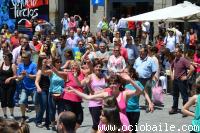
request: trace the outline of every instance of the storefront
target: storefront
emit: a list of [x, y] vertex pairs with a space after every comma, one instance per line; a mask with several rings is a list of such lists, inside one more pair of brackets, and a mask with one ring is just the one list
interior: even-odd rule
[[125, 15], [123, 16], [127, 17], [127, 15], [131, 15], [131, 16], [139, 14], [150, 11], [154, 10], [153, 9], [153, 5], [154, 7], [153, 2], [155, 1], [151, 0], [109, 0], [108, 5], [107, 13], [107, 17], [110, 18], [113, 16], [118, 17], [116, 18], [121, 18], [121, 15]]

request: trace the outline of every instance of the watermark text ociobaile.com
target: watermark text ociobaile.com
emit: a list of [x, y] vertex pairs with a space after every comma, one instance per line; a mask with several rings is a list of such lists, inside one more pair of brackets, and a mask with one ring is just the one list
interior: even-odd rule
[[120, 129], [117, 129], [117, 126], [113, 125], [106, 125], [108, 126], [104, 125], [98, 126], [98, 130], [101, 131], [117, 131], [115, 130], [122, 131], [133, 131], [134, 126], [136, 131], [149, 132], [153, 132], [151, 131], [156, 132], [181, 132], [196, 131], [200, 131], [200, 126], [196, 125], [192, 126], [194, 125], [175, 125], [167, 123], [152, 124], [152, 125], [147, 123], [146, 124], [140, 125], [122, 125]]

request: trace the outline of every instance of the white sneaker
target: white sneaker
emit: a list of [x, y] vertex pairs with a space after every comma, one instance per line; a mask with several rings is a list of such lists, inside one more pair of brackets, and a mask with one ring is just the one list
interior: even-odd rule
[[14, 120], [15, 119], [14, 115], [12, 115], [8, 117], [10, 118], [8, 119]]
[[6, 114], [4, 114], [3, 118], [6, 119], [8, 118]]

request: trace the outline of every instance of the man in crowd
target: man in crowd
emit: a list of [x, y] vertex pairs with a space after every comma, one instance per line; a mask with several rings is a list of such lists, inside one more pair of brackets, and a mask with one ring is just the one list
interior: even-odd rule
[[78, 38], [74, 36], [74, 30], [71, 29], [69, 33], [69, 38], [68, 36], [67, 40], [66, 44], [67, 42], [67, 46], [70, 50], [71, 49], [77, 46], [77, 44]]
[[175, 52], [175, 48], [178, 43], [179, 43], [179, 39], [176, 35], [174, 30], [172, 29], [168, 29], [168, 33], [164, 40], [164, 44], [167, 46], [165, 47], [170, 49], [170, 52]]
[[135, 59], [137, 59], [137, 58], [139, 54], [139, 53], [138, 49], [136, 45], [132, 43], [132, 37], [130, 36], [128, 37], [127, 38], [126, 42], [127, 40], [127, 44], [125, 46], [126, 49], [128, 54], [128, 62], [131, 66], [132, 64], [133, 66]]
[[19, 58], [22, 46], [23, 47], [29, 47], [29, 43], [28, 38], [24, 37], [20, 39], [20, 45], [17, 47], [12, 51], [13, 59], [13, 63], [18, 64], [17, 59]]
[[64, 16], [61, 21], [62, 27], [62, 35], [68, 35], [69, 23], [69, 17], [68, 13], [64, 13]]
[[[134, 67], [136, 71], [139, 75], [139, 81], [144, 85], [145, 89], [148, 93], [151, 99], [151, 97], [152, 93], [151, 95], [152, 90], [151, 90], [153, 83], [153, 78], [155, 74], [158, 69], [155, 64], [151, 57], [148, 56], [148, 49], [145, 47], [140, 49], [140, 56], [136, 59], [133, 67]], [[146, 108], [146, 112], [150, 111], [148, 109], [148, 108]], [[146, 103], [147, 105], [147, 102]]]
[[[17, 79], [22, 81], [22, 90], [20, 100], [19, 102], [22, 115], [22, 121], [25, 121], [26, 119], [25, 113], [26, 109], [26, 106], [28, 101], [28, 97], [30, 94], [33, 98], [34, 103], [35, 102], [36, 92], [35, 79], [37, 71], [37, 65], [33, 62], [31, 60], [31, 52], [27, 52], [22, 54], [22, 63], [18, 65], [18, 69], [17, 73], [18, 77]], [[37, 109], [36, 110], [37, 112]]]
[[[190, 61], [183, 57], [182, 56], [182, 49], [178, 47], [175, 50], [175, 58], [173, 62], [171, 67], [172, 73], [171, 77], [173, 81], [173, 104], [172, 108], [169, 112], [169, 114], [176, 114], [178, 110], [178, 106], [179, 94], [180, 91], [183, 101], [183, 106], [188, 100], [187, 82], [188, 79], [192, 74], [194, 70], [194, 68], [190, 62]], [[187, 71], [188, 69], [189, 71], [189, 72]], [[185, 116], [184, 114], [183, 117]]]
[[73, 112], [67, 111], [60, 113], [60, 115], [58, 117], [57, 125], [57, 129], [58, 133], [76, 133], [76, 128], [75, 130], [76, 122], [76, 116]]

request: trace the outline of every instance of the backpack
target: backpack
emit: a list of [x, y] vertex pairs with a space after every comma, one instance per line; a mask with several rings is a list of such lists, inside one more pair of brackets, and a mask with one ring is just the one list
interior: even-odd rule
[[161, 85], [160, 84], [159, 85], [160, 81], [161, 80], [157, 81], [156, 85], [152, 88], [152, 92], [153, 102], [155, 104], [162, 104], [163, 102], [163, 97], [164, 99], [163, 93], [163, 89]]

